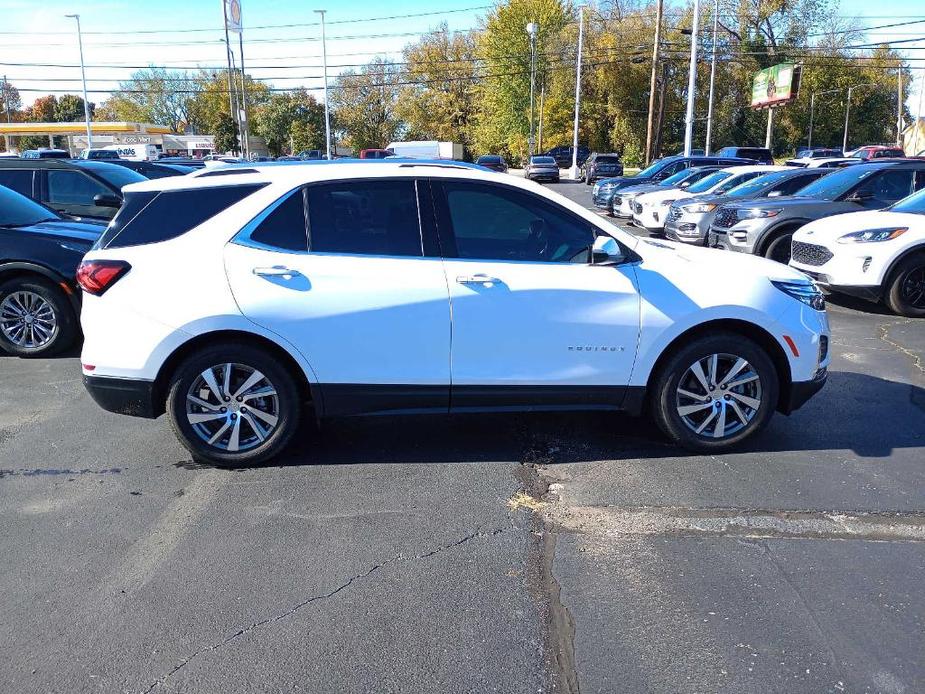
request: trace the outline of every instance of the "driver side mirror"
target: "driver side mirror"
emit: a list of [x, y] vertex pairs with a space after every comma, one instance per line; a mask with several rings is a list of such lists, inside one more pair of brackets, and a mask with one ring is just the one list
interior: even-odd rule
[[607, 265], [618, 264], [624, 261], [625, 257], [621, 248], [614, 238], [604, 235], [596, 237], [591, 250], [591, 265]]
[[93, 197], [93, 204], [99, 207], [117, 208], [121, 207], [122, 199], [116, 195], [110, 194], [98, 194]]

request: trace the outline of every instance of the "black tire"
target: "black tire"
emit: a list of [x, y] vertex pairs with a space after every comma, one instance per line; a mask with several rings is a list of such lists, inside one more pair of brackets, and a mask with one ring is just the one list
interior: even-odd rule
[[791, 245], [793, 232], [783, 232], [776, 235], [769, 241], [765, 247], [762, 255], [766, 258], [785, 264], [789, 263], [791, 255]]
[[892, 272], [885, 286], [884, 298], [887, 305], [891, 310], [900, 315], [912, 318], [925, 318], [925, 252], [918, 252], [903, 259]]
[[[188, 449], [196, 461], [229, 467], [257, 465], [268, 461], [281, 453], [290, 442], [299, 425], [300, 411], [299, 389], [295, 385], [297, 376], [279, 364], [278, 358], [255, 346], [224, 344], [205, 348], [187, 357], [175, 371], [170, 379], [166, 407], [172, 429], [184, 447]], [[205, 371], [226, 364], [235, 364], [232, 376], [246, 374], [246, 368], [262, 373], [276, 394], [276, 400], [259, 398], [235, 404], [233, 398], [225, 398], [226, 419], [221, 418], [222, 412], [216, 412], [215, 422], [208, 425], [218, 428], [238, 422], [239, 437], [251, 432], [247, 439], [259, 439], [251, 422], [257, 421], [253, 411], [258, 410], [276, 417], [275, 428], [269, 431], [264, 440], [242, 450], [232, 451], [230, 439], [221, 447], [225, 437], [220, 437], [215, 445], [209, 443], [190, 421], [187, 410], [187, 396]], [[218, 400], [207, 388], [196, 392], [211, 401]], [[232, 382], [231, 391], [240, 383]], [[195, 407], [205, 415], [207, 410]], [[253, 401], [249, 412], [245, 407]], [[267, 403], [267, 408], [260, 407], [261, 403]]]
[[31, 296], [40, 297], [41, 301], [34, 317], [30, 316], [30, 323], [37, 318], [42, 318], [41, 325], [48, 326], [47, 320], [50, 316], [55, 327], [41, 339], [27, 338], [27, 342], [35, 342], [32, 345], [16, 341], [20, 338], [10, 330], [9, 336], [4, 328], [12, 328], [12, 323], [4, 322], [0, 327], [0, 348], [8, 353], [22, 357], [47, 357], [61, 352], [72, 346], [79, 336], [78, 320], [74, 310], [63, 290], [51, 281], [32, 276], [26, 276], [8, 280], [0, 285], [0, 316], [10, 317], [10, 313], [3, 313], [2, 307], [7, 300], [8, 311], [17, 309], [21, 305], [16, 297], [21, 293]]
[[[746, 337], [735, 333], [722, 332], [717, 334], [694, 339], [669, 356], [656, 373], [650, 395], [651, 414], [664, 434], [675, 443], [696, 452], [716, 452], [732, 447], [765, 427], [777, 406], [779, 394], [778, 374], [772, 360], [762, 347]], [[689, 370], [694, 364], [718, 354], [746, 360], [751, 368], [741, 374], [757, 374], [760, 393], [754, 389], [754, 381], [734, 388], [739, 395], [760, 402], [753, 412], [738, 399], [729, 397], [733, 390], [725, 390], [723, 397], [719, 399], [719, 387], [711, 393], [705, 389], [690, 385], [686, 379], [694, 377]], [[693, 392], [711, 404], [687, 419], [712, 417], [713, 407], [717, 411], [713, 425], [708, 424], [703, 433], [697, 433], [679, 412], [682, 396], [677, 391], [681, 387], [688, 392]], [[730, 434], [717, 438], [710, 434], [711, 426], [715, 434], [720, 417], [725, 420], [728, 412]], [[746, 416], [747, 422], [738, 417], [731, 406], [726, 404], [731, 398], [739, 409]], [[700, 405], [702, 401], [689, 399], [690, 404]], [[742, 375], [728, 381], [734, 384]], [[713, 401], [714, 393], [718, 399]]]

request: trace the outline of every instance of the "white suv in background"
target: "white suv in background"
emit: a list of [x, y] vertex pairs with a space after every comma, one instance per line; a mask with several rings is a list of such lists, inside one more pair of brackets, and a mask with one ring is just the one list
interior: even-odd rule
[[842, 214], [813, 221], [793, 233], [790, 265], [811, 276], [826, 290], [857, 296], [872, 301], [883, 301], [894, 312], [909, 317], [925, 317], [925, 190], [921, 190], [883, 210]]
[[716, 196], [723, 195], [731, 189], [756, 177], [772, 172], [786, 170], [786, 167], [765, 165], [746, 165], [730, 167], [716, 171], [684, 189], [671, 189], [640, 194], [632, 201], [634, 225], [645, 228], [650, 233], [663, 234], [665, 223], [671, 204], [677, 201], [707, 195]]
[[[126, 186], [124, 206], [78, 271], [85, 295], [81, 320], [86, 338], [81, 359], [86, 387], [101, 407], [126, 414], [154, 417], [166, 411], [178, 437], [196, 458], [219, 464], [252, 464], [279, 454], [297, 430], [303, 405], [310, 404], [318, 418], [362, 414], [566, 409], [649, 410], [668, 437], [695, 450], [720, 451], [763, 428], [775, 410], [790, 413], [824, 385], [828, 361], [828, 326], [821, 292], [799, 271], [765, 260], [641, 240], [613, 228], [591, 212], [533, 183], [449, 163], [387, 162], [239, 166]], [[720, 271], [729, 282], [713, 281]]]

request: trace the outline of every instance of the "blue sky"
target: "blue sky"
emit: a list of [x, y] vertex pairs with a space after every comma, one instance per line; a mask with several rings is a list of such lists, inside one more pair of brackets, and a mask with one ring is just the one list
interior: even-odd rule
[[[84, 53], [90, 90], [107, 90], [132, 72], [128, 65], [143, 66], [153, 63], [170, 67], [224, 64], [221, 0], [149, 0], [145, 2], [118, 0], [3, 0], [3, 23], [0, 27], [0, 69], [21, 92], [25, 104], [52, 89], [80, 93], [79, 68], [18, 65], [13, 63], [79, 64], [74, 21], [63, 15], [80, 12], [84, 39]], [[445, 20], [451, 30], [473, 29], [489, 3], [485, 0], [406, 0], [392, 3], [363, 0], [337, 4], [324, 0], [242, 0], [245, 31], [245, 59], [249, 74], [273, 80], [278, 87], [300, 86], [321, 87], [321, 59], [320, 32], [313, 9], [327, 9], [328, 60], [332, 75], [348, 66], [363, 63], [378, 53], [397, 57], [403, 45]], [[880, 5], [864, 0], [842, 0], [838, 15], [856, 17], [862, 27], [925, 19], [925, 7], [920, 0], [898, 0]], [[870, 32], [870, 40], [923, 39], [920, 43], [906, 44], [906, 56], [925, 58], [925, 23]], [[428, 16], [356, 21], [416, 13], [446, 13]], [[917, 92], [911, 93], [907, 102], [914, 114], [918, 106]], [[304, 26], [262, 29], [258, 26], [300, 23]], [[91, 101], [103, 101], [106, 93], [90, 93]], [[925, 60], [912, 60], [912, 65], [925, 67]], [[916, 70], [916, 91], [923, 70]]]

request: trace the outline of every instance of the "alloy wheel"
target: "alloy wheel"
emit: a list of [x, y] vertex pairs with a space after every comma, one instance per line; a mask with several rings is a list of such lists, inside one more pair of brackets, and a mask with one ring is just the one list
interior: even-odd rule
[[922, 309], [925, 308], [925, 265], [911, 269], [903, 280], [900, 291], [900, 295], [903, 301], [916, 308]]
[[52, 304], [39, 294], [31, 291], [22, 290], [9, 293], [0, 304], [0, 329], [6, 339], [16, 346], [24, 350], [39, 350], [54, 340], [58, 332], [58, 319]]
[[186, 394], [186, 417], [193, 430], [200, 439], [209, 445], [227, 452], [241, 452], [254, 448], [264, 442], [276, 431], [280, 416], [280, 404], [276, 387], [263, 373], [247, 365], [238, 363], [222, 363], [205, 369], [194, 379]]
[[729, 353], [716, 353], [698, 360], [689, 366], [680, 379], [676, 391], [676, 410], [681, 419], [688, 428], [697, 435], [719, 439], [734, 435], [743, 429], [753, 420], [761, 406], [761, 379], [756, 369], [744, 358]]

